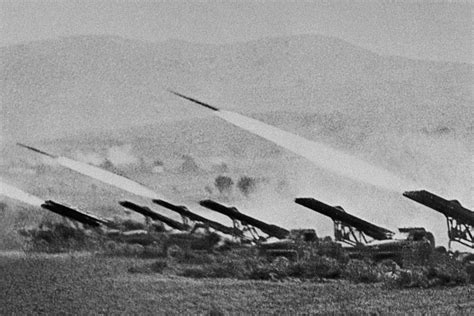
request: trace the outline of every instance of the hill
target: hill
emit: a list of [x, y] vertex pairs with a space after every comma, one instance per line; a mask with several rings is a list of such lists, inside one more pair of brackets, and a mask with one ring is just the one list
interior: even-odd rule
[[274, 111], [310, 112], [344, 116], [352, 119], [351, 124], [369, 133], [376, 133], [381, 129], [401, 130], [424, 129], [428, 131], [452, 131], [466, 135], [473, 129], [466, 113], [472, 113], [471, 81], [472, 66], [467, 64], [428, 62], [395, 57], [383, 57], [337, 39], [319, 36], [302, 36], [286, 38], [271, 38], [245, 43], [221, 45], [200, 45], [177, 41], [169, 41], [155, 44], [109, 36], [80, 36], [0, 48], [2, 76], [1, 102], [2, 134], [7, 139], [34, 139], [55, 138], [84, 131], [96, 130], [100, 131], [192, 117], [200, 113], [163, 90], [170, 87], [195, 96], [224, 108], [243, 113]]

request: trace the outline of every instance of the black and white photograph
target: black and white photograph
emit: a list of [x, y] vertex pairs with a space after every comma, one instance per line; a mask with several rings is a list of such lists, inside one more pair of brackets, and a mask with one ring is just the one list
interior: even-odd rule
[[466, 0], [125, 0], [0, 0], [0, 315], [396, 315], [474, 315], [474, 141], [473, 2]]

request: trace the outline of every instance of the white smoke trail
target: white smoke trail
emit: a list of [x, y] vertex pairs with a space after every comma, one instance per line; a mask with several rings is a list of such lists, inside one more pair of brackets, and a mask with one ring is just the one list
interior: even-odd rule
[[81, 162], [77, 161], [64, 157], [58, 157], [54, 159], [61, 165], [67, 168], [105, 183], [110, 185], [140, 196], [153, 199], [163, 199], [163, 196], [158, 195], [157, 193], [138, 183], [134, 181], [124, 177], [94, 166]]
[[44, 200], [23, 191], [15, 187], [14, 187], [2, 182], [0, 182], [0, 195], [3, 195], [13, 199], [15, 199], [31, 205], [40, 207], [44, 202]]
[[212, 112], [217, 116], [236, 126], [248, 131], [272, 142], [309, 160], [322, 168], [343, 176], [389, 190], [394, 191], [401, 191], [413, 188], [417, 188], [415, 184], [404, 180], [392, 173], [379, 167], [374, 166], [358, 158], [340, 151], [332, 148], [322, 143], [311, 141], [297, 135], [282, 130], [273, 126], [268, 125], [260, 121], [232, 112], [219, 110]]

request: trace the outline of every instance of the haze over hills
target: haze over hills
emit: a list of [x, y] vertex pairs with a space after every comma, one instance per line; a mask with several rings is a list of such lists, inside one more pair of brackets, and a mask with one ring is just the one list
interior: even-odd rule
[[352, 119], [351, 125], [363, 127], [369, 133], [380, 128], [397, 130], [424, 129], [431, 131], [448, 127], [463, 135], [470, 126], [468, 112], [472, 112], [471, 101], [472, 65], [462, 64], [417, 61], [396, 57], [383, 57], [337, 39], [319, 36], [302, 36], [287, 38], [271, 38], [245, 43], [222, 45], [200, 45], [177, 41], [169, 41], [157, 44], [106, 36], [79, 36], [1, 48], [2, 78], [2, 113], [4, 137], [18, 139], [54, 138], [83, 131], [113, 129], [162, 121], [167, 119], [190, 118], [198, 112], [166, 92], [163, 88], [173, 88], [200, 98], [221, 107], [243, 113], [286, 110], [295, 112], [326, 113]]
[[[1, 94], [2, 146], [0, 176], [30, 192], [46, 198], [58, 199], [85, 208], [116, 205], [117, 198], [128, 195], [53, 166], [13, 145], [13, 141], [27, 142], [48, 151], [96, 164], [104, 164], [106, 159], [112, 160], [116, 170], [184, 203], [196, 203], [199, 199], [215, 195], [214, 180], [219, 173], [229, 175], [236, 181], [243, 175], [259, 178], [258, 190], [250, 198], [235, 194], [221, 197], [247, 211], [283, 226], [300, 227], [309, 223], [323, 235], [331, 233], [331, 223], [294, 205], [292, 198], [303, 195], [313, 196], [331, 204], [340, 204], [357, 215], [394, 229], [393, 225], [424, 225], [446, 240], [443, 217], [401, 198], [401, 193], [389, 193], [336, 176], [260, 138], [241, 130], [166, 92], [165, 88], [172, 88], [218, 107], [247, 115], [310, 139], [322, 142], [411, 180], [448, 198], [458, 198], [467, 208], [472, 207], [472, 147], [473, 141], [472, 68], [470, 64], [430, 62], [394, 57], [383, 57], [337, 39], [317, 36], [266, 39], [245, 43], [222, 45], [200, 45], [177, 41], [169, 41], [157, 44], [105, 36], [81, 36], [1, 48], [2, 86]], [[190, 156], [196, 162], [197, 168], [185, 169], [182, 156]], [[153, 164], [158, 159], [165, 171], [152, 172]], [[126, 151], [116, 160], [111, 156], [117, 149]]]

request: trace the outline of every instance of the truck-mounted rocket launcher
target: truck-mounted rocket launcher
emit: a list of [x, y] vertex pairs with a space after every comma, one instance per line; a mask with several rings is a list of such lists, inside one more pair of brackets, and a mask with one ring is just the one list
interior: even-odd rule
[[395, 233], [391, 231], [373, 224], [353, 215], [346, 213], [341, 207], [328, 205], [313, 198], [296, 198], [295, 202], [312, 210], [327, 216], [333, 220], [334, 224], [334, 232], [336, 240], [344, 242], [353, 246], [358, 245], [365, 245], [370, 241], [369, 237], [375, 240], [384, 240], [391, 239], [394, 234]]
[[181, 215], [185, 224], [188, 219], [192, 221], [199, 222], [215, 230], [234, 237], [245, 238], [243, 232], [233, 227], [229, 227], [214, 221], [208, 219], [190, 211], [186, 206], [172, 204], [166, 201], [158, 199], [153, 199], [152, 202], [173, 211]]
[[99, 227], [103, 225], [106, 226], [110, 226], [113, 224], [109, 221], [85, 212], [77, 210], [59, 203], [55, 202], [51, 200], [47, 200], [40, 206], [43, 208], [60, 215], [67, 218], [80, 222], [80, 223], [94, 227]]
[[252, 217], [239, 212], [236, 207], [228, 207], [209, 199], [207, 200], [203, 200], [199, 202], [201, 206], [205, 207], [212, 210], [227, 216], [233, 220], [234, 222], [237, 221], [244, 225], [249, 225], [257, 228], [266, 234], [271, 237], [275, 237], [279, 239], [285, 239], [289, 237], [290, 232], [283, 228], [276, 225], [266, 223], [260, 220], [256, 219]]
[[191, 229], [189, 225], [181, 223], [163, 215], [156, 212], [147, 207], [138, 205], [132, 202], [128, 201], [120, 201], [119, 204], [124, 207], [131, 210], [150, 218], [153, 220], [162, 222], [163, 223], [174, 229], [182, 231], [187, 231]]
[[425, 190], [421, 190], [419, 191], [407, 191], [403, 193], [404, 196], [439, 212], [445, 216], [447, 220], [449, 243], [449, 248], [453, 240], [466, 246], [474, 249], [474, 212], [462, 206], [458, 200], [447, 200], [443, 198]]

